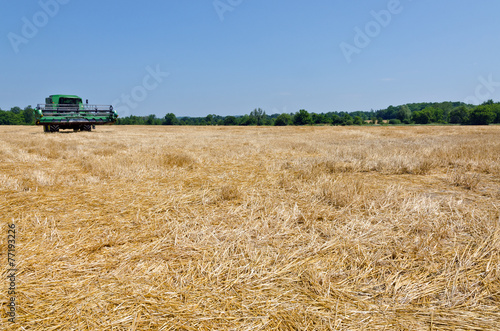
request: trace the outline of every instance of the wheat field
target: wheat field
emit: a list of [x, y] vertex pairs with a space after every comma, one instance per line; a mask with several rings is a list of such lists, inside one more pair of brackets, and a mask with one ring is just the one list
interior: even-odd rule
[[[470, 127], [445, 126], [399, 127], [226, 127], [105, 126], [93, 132], [43, 133], [40, 127], [1, 127], [0, 132], [0, 154], [1, 280], [2, 328], [6, 330], [494, 330], [500, 327], [500, 126]], [[7, 322], [7, 224], [16, 224], [16, 286], [17, 314], [15, 323]]]

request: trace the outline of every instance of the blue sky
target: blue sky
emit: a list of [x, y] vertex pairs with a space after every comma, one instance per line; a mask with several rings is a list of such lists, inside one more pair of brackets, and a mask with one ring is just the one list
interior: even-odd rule
[[500, 100], [500, 2], [496, 0], [471, 1], [401, 0], [344, 1], [326, 0], [307, 1], [289, 0], [162, 0], [140, 1], [53, 0], [27, 1], [0, 0], [3, 9], [0, 16], [0, 108], [35, 105], [51, 94], [77, 94], [93, 103], [114, 105], [121, 115], [141, 115], [156, 114], [159, 118], [170, 112], [178, 116], [241, 115], [259, 107], [269, 113], [295, 112], [302, 108], [312, 112], [374, 110], [411, 102]]

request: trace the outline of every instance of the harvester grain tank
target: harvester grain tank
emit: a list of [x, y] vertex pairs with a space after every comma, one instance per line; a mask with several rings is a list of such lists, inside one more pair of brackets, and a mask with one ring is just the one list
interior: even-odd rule
[[113, 109], [112, 105], [88, 105], [88, 99], [84, 105], [81, 98], [75, 95], [52, 95], [45, 99], [45, 104], [38, 104], [35, 110], [35, 121], [36, 125], [42, 125], [45, 132], [57, 132], [61, 129], [72, 129], [75, 131], [90, 131], [97, 125], [109, 125], [115, 123], [118, 115]]

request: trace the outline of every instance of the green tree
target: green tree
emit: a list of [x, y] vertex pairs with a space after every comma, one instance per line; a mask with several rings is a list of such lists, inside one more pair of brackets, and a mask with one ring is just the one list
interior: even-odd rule
[[331, 121], [332, 125], [340, 125], [342, 124], [342, 120], [340, 116], [336, 114], [333, 114], [331, 117]]
[[24, 121], [25, 124], [32, 125], [34, 124], [35, 117], [34, 116], [34, 109], [29, 104], [22, 112], [22, 114]]
[[462, 106], [454, 108], [450, 113], [449, 116], [449, 123], [456, 124], [463, 124], [468, 123], [469, 119], [469, 111], [466, 106], [462, 105]]
[[285, 126], [289, 125], [292, 121], [292, 119], [290, 115], [285, 113], [281, 114], [276, 118], [274, 125], [277, 126]]
[[491, 106], [489, 105], [481, 105], [473, 109], [470, 115], [469, 119], [469, 123], [473, 125], [487, 125], [491, 123], [495, 120], [496, 115]]
[[20, 116], [19, 116], [11, 111], [4, 111], [0, 110], [0, 125], [19, 125], [23, 124], [21, 120]]
[[[444, 111], [443, 109], [434, 107], [430, 107], [431, 117], [431, 121], [435, 123], [444, 123]], [[428, 109], [427, 107], [426, 109]]]
[[388, 109], [378, 111], [378, 116], [382, 117], [384, 119], [389, 119], [394, 118], [397, 116], [398, 108], [391, 105], [387, 108]]
[[441, 122], [445, 123], [449, 122], [449, 119], [451, 111], [454, 109], [453, 103], [451, 102], [443, 102], [438, 104], [434, 107], [441, 109], [443, 112], [443, 121]]
[[256, 121], [254, 117], [250, 117], [249, 115], [245, 114], [244, 117], [243, 115], [239, 121], [239, 125], [244, 126], [255, 125], [256, 123]]
[[265, 111], [264, 111], [260, 108], [256, 108], [251, 112], [249, 116], [255, 120], [252, 121], [254, 121], [256, 125], [260, 126], [264, 124], [264, 119], [266, 115]]
[[444, 114], [442, 109], [437, 108], [430, 106], [420, 111], [417, 111], [412, 114], [412, 119], [415, 123], [420, 124], [438, 123], [442, 123], [444, 120]]
[[397, 112], [397, 119], [398, 119], [402, 122], [406, 120], [410, 120], [412, 115], [411, 112], [410, 108], [406, 105], [402, 105]]
[[216, 124], [214, 122], [214, 115], [212, 115], [210, 114], [206, 116], [205, 120], [207, 125], [212, 125]]
[[10, 111], [14, 114], [16, 114], [16, 115], [21, 113], [22, 109], [21, 111], [21, 108], [16, 106], [17, 107], [12, 107]]
[[346, 113], [347, 114], [344, 114], [341, 120], [342, 120], [342, 125], [352, 125], [354, 124], [354, 120], [353, 119], [350, 115]]
[[364, 123], [363, 119], [359, 116], [355, 116], [353, 120], [353, 124], [356, 125], [363, 125]]
[[312, 119], [310, 114], [304, 109], [302, 109], [294, 115], [293, 119], [293, 123], [296, 125], [305, 125], [312, 124]]
[[171, 113], [167, 113], [164, 118], [163, 125], [176, 125], [178, 124], [178, 120], [175, 115], [176, 114]]
[[235, 116], [226, 116], [223, 121], [223, 125], [228, 126], [237, 125], [237, 120]]
[[500, 103], [496, 103], [492, 105], [491, 104], [491, 109], [495, 114], [495, 118], [493, 122], [494, 123], [500, 123]]
[[312, 113], [311, 115], [312, 123], [315, 124], [330, 124], [331, 122], [329, 118], [323, 114]]
[[156, 116], [157, 115], [152, 114], [150, 115], [148, 115], [145, 122], [146, 125], [154, 125], [156, 121], [155, 122]]
[[412, 119], [415, 123], [420, 124], [427, 124], [431, 123], [431, 116], [430, 112], [422, 110], [423, 111], [417, 111], [412, 114]]

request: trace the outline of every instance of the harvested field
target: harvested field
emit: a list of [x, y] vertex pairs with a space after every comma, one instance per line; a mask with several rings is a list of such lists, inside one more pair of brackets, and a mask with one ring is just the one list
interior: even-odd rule
[[[13, 330], [199, 330], [222, 329], [253, 330], [497, 330], [500, 322], [500, 126], [470, 127], [282, 127], [98, 127], [96, 132], [44, 134], [41, 127], [1, 127], [0, 132], [0, 212], [3, 232], [0, 240], [2, 325]], [[7, 322], [7, 223], [16, 224], [17, 316], [15, 324]]]

